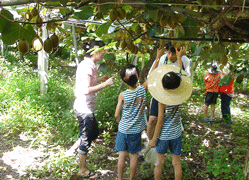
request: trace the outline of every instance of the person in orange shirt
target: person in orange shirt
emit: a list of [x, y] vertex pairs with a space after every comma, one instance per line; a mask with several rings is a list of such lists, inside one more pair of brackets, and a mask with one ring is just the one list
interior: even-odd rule
[[225, 78], [229, 79], [227, 83], [228, 84], [222, 84], [220, 87], [220, 91], [221, 107], [222, 117], [221, 121], [223, 121], [222, 124], [230, 126], [232, 123], [231, 116], [230, 105], [234, 92], [234, 87], [235, 73], [231, 70], [233, 65], [229, 64], [229, 69], [227, 72], [223, 72], [220, 74], [224, 75], [223, 78], [224, 80]]
[[207, 121], [207, 116], [209, 105], [211, 106], [211, 117], [209, 120], [209, 121], [213, 121], [214, 119], [215, 105], [217, 101], [219, 90], [219, 84], [218, 86], [220, 79], [220, 74], [217, 69], [217, 67], [216, 65], [212, 65], [212, 67], [207, 71], [210, 71], [206, 73], [204, 77], [204, 83], [206, 84], [205, 89], [206, 94], [205, 97], [204, 115], [203, 121]]

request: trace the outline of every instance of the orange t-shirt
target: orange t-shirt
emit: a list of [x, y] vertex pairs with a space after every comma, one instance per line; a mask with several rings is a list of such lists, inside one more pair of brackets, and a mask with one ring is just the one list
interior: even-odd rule
[[206, 73], [204, 77], [204, 81], [206, 85], [205, 88], [206, 93], [209, 92], [219, 92], [219, 86], [218, 84], [220, 80], [220, 74], [218, 73], [219, 74]]
[[227, 85], [222, 85], [220, 88], [220, 92], [225, 93], [233, 93], [234, 91], [234, 82], [235, 76], [234, 74], [232, 81], [226, 86]]

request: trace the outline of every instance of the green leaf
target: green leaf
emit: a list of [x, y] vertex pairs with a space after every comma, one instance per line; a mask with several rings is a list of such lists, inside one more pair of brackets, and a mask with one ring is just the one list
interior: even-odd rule
[[110, 61], [110, 60], [115, 61], [116, 57], [114, 53], [107, 53], [109, 54], [105, 54], [104, 57], [105, 60]]
[[100, 5], [99, 7], [99, 11], [103, 13], [101, 14], [108, 14], [110, 10], [111, 9], [117, 6], [112, 4], [108, 4], [106, 5]]
[[62, 5], [65, 6], [66, 6], [68, 0], [59, 0]]
[[158, 20], [158, 15], [159, 9], [157, 8], [155, 9], [146, 9], [147, 14], [149, 17], [151, 19], [155, 22], [159, 21]]
[[90, 6], [85, 6], [79, 9], [82, 11], [78, 12], [76, 12], [73, 14], [77, 17], [76, 18], [80, 19], [85, 20], [92, 16], [93, 14], [93, 10], [95, 9]]
[[2, 39], [4, 44], [11, 45], [15, 43], [16, 41], [16, 40], [24, 38], [22, 36], [25, 34], [21, 33], [22, 31], [22, 27], [17, 23], [11, 23], [3, 30], [2, 35]]
[[23, 29], [24, 31], [23, 35], [25, 40], [30, 44], [28, 45], [31, 45], [33, 40], [37, 35], [33, 28], [34, 27], [29, 24], [28, 24], [26, 25], [25, 25]]
[[149, 35], [151, 36], [155, 36], [157, 31], [157, 29], [156, 25], [153, 25], [148, 31]]
[[98, 27], [98, 29], [96, 31], [96, 35], [99, 37], [103, 36], [101, 35], [103, 34], [107, 34], [109, 28], [111, 24], [110, 20], [109, 22], [105, 23]]
[[185, 31], [185, 37], [188, 38], [196, 38], [199, 30], [199, 28], [196, 20], [187, 18], [182, 24], [183, 27]]
[[206, 46], [205, 44], [201, 44], [195, 51], [193, 55], [195, 56], [199, 56], [200, 52], [201, 52], [202, 48]]
[[60, 12], [63, 16], [69, 13], [70, 12], [72, 11], [68, 8], [60, 8]]
[[[11, 20], [13, 20], [13, 17], [12, 12], [11, 14], [8, 10], [2, 9], [0, 13], [0, 33], [2, 33], [4, 29], [10, 22], [11, 21], [8, 21]], [[10, 20], [8, 20], [7, 20], [8, 18]]]

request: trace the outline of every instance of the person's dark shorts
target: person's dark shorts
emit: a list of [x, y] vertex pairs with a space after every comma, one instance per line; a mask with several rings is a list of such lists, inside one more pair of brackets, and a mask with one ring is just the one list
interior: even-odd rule
[[172, 140], [162, 140], [158, 139], [157, 141], [156, 148], [158, 154], [166, 154], [169, 147], [171, 153], [175, 155], [181, 155], [182, 140], [181, 136], [177, 138]]
[[87, 154], [91, 145], [92, 141], [96, 139], [98, 137], [99, 131], [97, 122], [95, 117], [94, 114], [82, 114], [75, 112], [75, 113], [77, 117], [79, 122], [80, 136], [80, 145], [78, 151], [81, 154]]
[[207, 106], [211, 104], [216, 104], [218, 96], [218, 93], [214, 92], [207, 92], [205, 96], [205, 105], [207, 105]]
[[151, 99], [150, 106], [150, 111], [149, 116], [153, 116], [158, 117], [158, 101], [152, 97]]
[[118, 131], [116, 139], [115, 148], [118, 151], [126, 151], [128, 150], [130, 154], [137, 153], [140, 151], [141, 151], [141, 133], [133, 134], [125, 134]]

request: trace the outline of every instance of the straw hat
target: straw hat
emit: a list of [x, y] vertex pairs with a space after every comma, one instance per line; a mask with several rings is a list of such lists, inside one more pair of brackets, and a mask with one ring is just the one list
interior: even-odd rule
[[176, 105], [181, 104], [186, 101], [191, 96], [192, 92], [192, 82], [190, 78], [185, 71], [182, 70], [178, 67], [173, 65], [164, 65], [157, 68], [149, 75], [148, 80], [148, 89], [152, 96], [158, 101], [164, 104], [169, 105]]

